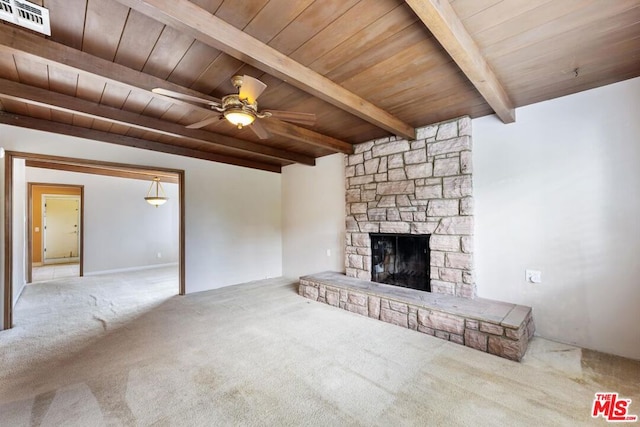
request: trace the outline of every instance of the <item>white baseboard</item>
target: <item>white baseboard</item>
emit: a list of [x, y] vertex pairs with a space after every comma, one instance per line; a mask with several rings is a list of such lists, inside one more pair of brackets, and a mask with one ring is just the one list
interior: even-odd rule
[[73, 263], [77, 263], [80, 261], [79, 257], [68, 257], [66, 258], [45, 259], [44, 261], [44, 265], [68, 264]]
[[12, 303], [12, 307], [14, 308], [18, 301], [21, 296], [21, 295], [26, 287], [26, 282], [25, 280], [16, 293], [17, 294], [13, 296], [14, 300]]
[[84, 272], [84, 276], [92, 276], [108, 274], [137, 271], [153, 269], [158, 268], [174, 266], [178, 266], [177, 262], [172, 263], [158, 264], [151, 265], [132, 267], [117, 269], [105, 270], [90, 272]]

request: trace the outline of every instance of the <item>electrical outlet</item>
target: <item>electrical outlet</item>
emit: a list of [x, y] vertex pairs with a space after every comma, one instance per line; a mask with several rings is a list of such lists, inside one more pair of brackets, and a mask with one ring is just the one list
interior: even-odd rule
[[541, 283], [541, 271], [535, 270], [531, 270], [527, 269], [526, 271], [525, 269], [525, 274], [527, 282], [538, 284]]
[[326, 252], [327, 257], [330, 257], [331, 255], [331, 250], [329, 249], [327, 249]]
[[157, 255], [156, 255], [158, 259], [162, 258], [162, 256], [161, 252], [157, 252]]

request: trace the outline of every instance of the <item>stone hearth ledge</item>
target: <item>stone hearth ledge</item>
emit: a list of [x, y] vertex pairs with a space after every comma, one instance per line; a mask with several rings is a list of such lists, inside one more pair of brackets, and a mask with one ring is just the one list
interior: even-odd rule
[[349, 277], [343, 274], [331, 271], [300, 277], [299, 294], [304, 297], [366, 316], [431, 335], [515, 361], [520, 361], [526, 352], [529, 340], [533, 335], [535, 328], [530, 307], [493, 300], [478, 298], [472, 299], [425, 292], [367, 281]]

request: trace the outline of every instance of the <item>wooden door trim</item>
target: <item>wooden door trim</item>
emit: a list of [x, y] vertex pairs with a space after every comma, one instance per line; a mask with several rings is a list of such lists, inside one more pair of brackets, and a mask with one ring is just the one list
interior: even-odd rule
[[[185, 265], [186, 261], [185, 238], [185, 170], [139, 165], [135, 165], [76, 158], [71, 158], [34, 153], [10, 151], [6, 151], [5, 155], [4, 212], [5, 217], [4, 224], [5, 237], [4, 242], [4, 290], [3, 329], [9, 329], [13, 327], [13, 291], [12, 287], [13, 241], [12, 225], [13, 221], [13, 161], [17, 159], [59, 162], [65, 162], [76, 165], [99, 166], [106, 168], [112, 167], [116, 170], [126, 169], [143, 171], [156, 171], [164, 173], [175, 174], [178, 180], [179, 198], [179, 290], [178, 295], [186, 295], [186, 282]], [[81, 222], [81, 238], [84, 246], [84, 222]], [[81, 193], [82, 213], [84, 213], [84, 189]], [[82, 267], [83, 259], [81, 256], [81, 276], [83, 273]]]
[[4, 227], [5, 242], [4, 247], [4, 300], [3, 329], [10, 329], [13, 325], [13, 300], [12, 272], [13, 252], [13, 238], [12, 234], [13, 224], [13, 218], [12, 214], [13, 204], [13, 178], [13, 164], [14, 156], [9, 152], [5, 152], [5, 189], [4, 200], [5, 204], [4, 209], [5, 222]]

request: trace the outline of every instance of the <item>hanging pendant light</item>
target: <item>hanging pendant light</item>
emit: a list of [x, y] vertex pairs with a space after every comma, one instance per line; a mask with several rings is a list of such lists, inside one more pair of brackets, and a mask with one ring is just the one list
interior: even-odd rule
[[[148, 203], [156, 207], [164, 204], [168, 199], [160, 182], [160, 178], [156, 176], [153, 180], [145, 198]], [[155, 191], [153, 190], [155, 186]]]

